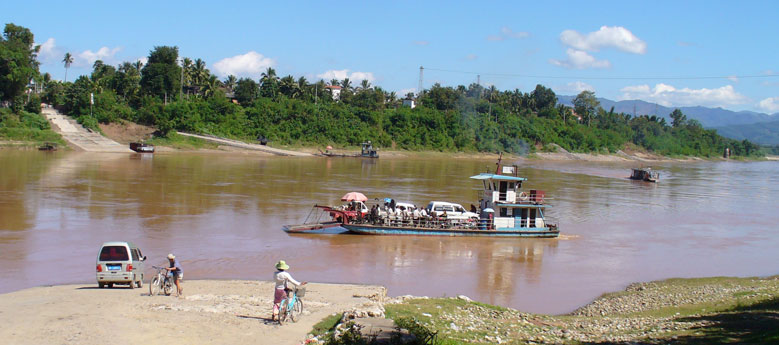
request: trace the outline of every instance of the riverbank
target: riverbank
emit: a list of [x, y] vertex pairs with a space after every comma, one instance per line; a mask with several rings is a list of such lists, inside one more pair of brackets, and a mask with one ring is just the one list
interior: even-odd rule
[[733, 278], [723, 277], [688, 279], [678, 279], [632, 284], [623, 291], [605, 295], [567, 315], [545, 315], [524, 313], [517, 310], [474, 302], [464, 296], [449, 298], [435, 298], [403, 296], [390, 301], [385, 306], [387, 318], [414, 318], [448, 344], [592, 344], [696, 344], [745, 343], [766, 344], [779, 342], [779, 276], [764, 278]]
[[140, 290], [123, 287], [98, 289], [96, 284], [37, 287], [0, 295], [0, 338], [6, 344], [103, 344], [107, 342], [122, 344], [295, 344], [301, 341], [318, 321], [334, 313], [375, 303], [386, 291], [383, 287], [373, 286], [310, 283], [307, 287], [304, 314], [298, 322], [280, 326], [271, 320], [273, 282], [209, 280], [184, 281], [184, 298], [169, 296], [150, 296], [146, 284]]
[[774, 343], [779, 341], [779, 276], [763, 278], [732, 278], [724, 277], [681, 279], [632, 284], [623, 291], [607, 294], [567, 315], [546, 315], [525, 313], [517, 310], [475, 302], [465, 296], [437, 298], [405, 296], [386, 298], [384, 287], [309, 283], [305, 299], [305, 312], [298, 322], [279, 326], [270, 320], [272, 283], [234, 280], [207, 280], [185, 281], [185, 297], [149, 296], [147, 286], [140, 289], [98, 289], [95, 284], [37, 287], [0, 295], [0, 338], [11, 344], [69, 343], [80, 344], [102, 344], [107, 338], [121, 344], [197, 343], [202, 344], [249, 343], [272, 344], [300, 344], [319, 321], [350, 310], [385, 310], [388, 319], [412, 318], [431, 331], [438, 333], [439, 344], [590, 344], [653, 344]]

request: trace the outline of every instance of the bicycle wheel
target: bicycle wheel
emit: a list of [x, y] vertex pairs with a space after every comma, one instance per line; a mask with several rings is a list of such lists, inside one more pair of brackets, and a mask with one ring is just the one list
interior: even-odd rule
[[295, 311], [298, 315], [302, 314], [303, 310], [303, 303], [301, 299], [298, 299], [296, 302], [294, 307]]
[[166, 296], [170, 296], [172, 289], [171, 283], [170, 279], [165, 279], [164, 284], [163, 291]]
[[160, 280], [159, 276], [156, 276], [150, 281], [149, 286], [150, 296], [154, 296], [158, 294], [160, 289]]
[[298, 298], [290, 310], [290, 317], [293, 322], [297, 322], [302, 312], [302, 303]]

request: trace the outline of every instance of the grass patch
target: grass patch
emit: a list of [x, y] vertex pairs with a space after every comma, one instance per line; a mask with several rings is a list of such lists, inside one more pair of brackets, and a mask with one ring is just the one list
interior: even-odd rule
[[19, 114], [12, 113], [10, 109], [2, 108], [0, 111], [0, 138], [5, 140], [29, 142], [36, 144], [40, 144], [44, 142], [53, 142], [62, 146], [67, 145], [60, 135], [52, 130], [48, 120], [42, 115], [23, 111]]
[[311, 334], [318, 337], [318, 336], [323, 335], [334, 330], [337, 325], [343, 317], [343, 313], [337, 313], [326, 317], [313, 326]]
[[174, 132], [169, 132], [165, 137], [155, 137], [144, 142], [157, 146], [166, 146], [184, 150], [209, 149], [216, 149], [219, 145], [199, 138], [180, 135]]

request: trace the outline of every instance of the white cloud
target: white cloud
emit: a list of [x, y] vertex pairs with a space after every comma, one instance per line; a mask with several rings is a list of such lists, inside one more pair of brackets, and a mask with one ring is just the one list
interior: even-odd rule
[[670, 85], [661, 83], [655, 85], [653, 89], [647, 84], [642, 85], [628, 86], [621, 89], [622, 94], [620, 100], [640, 99], [645, 101], [654, 102], [664, 106], [707, 106], [722, 107], [732, 105], [744, 104], [749, 101], [747, 97], [735, 91], [732, 85], [728, 85], [713, 89], [704, 88], [698, 89], [694, 89], [686, 88], [678, 89]]
[[583, 91], [595, 91], [595, 89], [592, 85], [579, 81], [571, 82], [561, 86], [557, 86], [553, 87], [553, 90], [558, 93], [574, 94], [578, 94]]
[[611, 63], [607, 60], [599, 60], [584, 51], [569, 48], [566, 52], [568, 58], [565, 60], [550, 59], [549, 63], [571, 69], [572, 68], [578, 69], [593, 68], [611, 68]]
[[38, 60], [44, 63], [57, 62], [57, 60], [63, 58], [60, 55], [59, 49], [56, 47], [55, 38], [50, 38], [44, 42], [40, 44], [40, 50], [38, 54]]
[[101, 60], [106, 64], [110, 65], [116, 62], [114, 56], [123, 49], [121, 47], [109, 48], [105, 46], [99, 49], [95, 52], [88, 50], [77, 54], [75, 59], [74, 64], [81, 67], [91, 67], [96, 60]]
[[330, 70], [316, 76], [322, 79], [328, 81], [332, 79], [342, 80], [348, 78], [352, 81], [368, 80], [370, 82], [374, 82], [375, 78], [372, 72], [351, 72], [351, 74], [347, 68], [342, 70]]
[[222, 59], [213, 64], [213, 68], [217, 75], [224, 77], [230, 75], [234, 75], [238, 77], [242, 77], [259, 78], [264, 71], [275, 65], [275, 61], [272, 59], [254, 51], [247, 52], [248, 53]]
[[470, 54], [466, 56], [466, 59], [469, 60], [475, 60], [479, 57], [475, 54]]
[[736, 76], [728, 76], [727, 79], [735, 83], [739, 82], [739, 78]]
[[772, 113], [779, 112], [779, 97], [770, 97], [772, 98], [767, 98], [762, 100], [758, 103], [758, 107], [763, 110], [767, 112]]
[[524, 38], [529, 37], [530, 34], [527, 32], [515, 32], [509, 28], [505, 26], [501, 28], [501, 34], [509, 38]]
[[597, 31], [584, 35], [574, 30], [565, 30], [560, 35], [560, 39], [562, 43], [578, 50], [595, 52], [603, 48], [613, 47], [623, 51], [635, 54], [645, 54], [647, 46], [645, 42], [640, 39], [624, 27], [616, 26], [611, 27], [603, 26]]
[[406, 89], [402, 89], [396, 93], [398, 97], [402, 98], [406, 96], [408, 93], [412, 93], [416, 94], [417, 90], [416, 88], [408, 88]]
[[508, 39], [520, 39], [529, 37], [531, 33], [522, 31], [518, 32], [514, 32], [513, 30], [505, 26], [500, 29], [500, 34], [496, 35], [488, 35], [486, 40], [493, 41], [502, 41]]

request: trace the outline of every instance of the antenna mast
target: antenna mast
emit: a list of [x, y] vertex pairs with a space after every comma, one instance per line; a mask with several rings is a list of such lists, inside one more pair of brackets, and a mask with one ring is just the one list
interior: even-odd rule
[[423, 90], [423, 73], [424, 67], [422, 66], [420, 66], [419, 77], [419, 83], [417, 93], [417, 97], [421, 96], [421, 94]]

